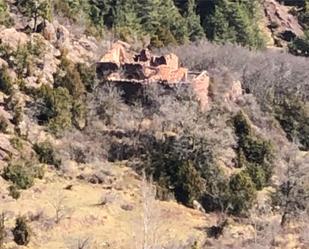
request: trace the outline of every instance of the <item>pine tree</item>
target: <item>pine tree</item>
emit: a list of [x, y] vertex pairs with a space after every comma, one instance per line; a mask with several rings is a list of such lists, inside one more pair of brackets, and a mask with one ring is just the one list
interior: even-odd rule
[[197, 40], [198, 39], [204, 36], [204, 32], [202, 27], [201, 25], [201, 21], [199, 15], [196, 14], [197, 8], [196, 1], [194, 0], [175, 0], [175, 4], [179, 10], [179, 11], [183, 17], [185, 17], [187, 24], [188, 35], [191, 41]]
[[208, 19], [205, 20], [208, 21], [204, 24], [206, 27], [206, 32], [208, 35], [209, 39], [213, 40], [217, 42], [236, 42], [236, 32], [235, 27], [231, 26], [228, 19], [230, 14], [228, 10], [230, 9], [230, 6], [227, 0], [220, 0], [215, 7], [214, 14]]
[[259, 19], [257, 8], [258, 0], [246, 1], [219, 0], [215, 1], [213, 0], [205, 5], [201, 5], [202, 0], [198, 3], [200, 7], [208, 8], [208, 13], [204, 16], [203, 25], [207, 37], [211, 40], [218, 42], [229, 42], [238, 43], [244, 46], [254, 47], [259, 48], [264, 46], [264, 41], [262, 37], [257, 23]]
[[43, 20], [43, 21], [51, 19], [51, 1], [49, 0], [18, 0], [16, 3], [20, 11], [31, 20], [33, 19], [34, 24], [33, 25], [33, 31], [36, 31], [39, 19], [40, 18], [44, 19]]
[[140, 18], [138, 18], [136, 9], [137, 5], [137, 1], [135, 0], [120, 0], [118, 3], [117, 8], [115, 12], [115, 16], [114, 25], [116, 32], [120, 37], [123, 40], [127, 40], [137, 38], [141, 36], [143, 32]]

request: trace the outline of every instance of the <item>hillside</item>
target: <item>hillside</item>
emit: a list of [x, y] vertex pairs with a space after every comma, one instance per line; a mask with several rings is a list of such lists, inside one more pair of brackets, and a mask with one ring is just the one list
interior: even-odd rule
[[109, 248], [138, 249], [270, 248], [279, 249], [309, 248], [308, 231], [309, 211], [309, 69], [306, 34], [308, 8], [307, 1], [206, 1], [66, 0], [62, 1], [32, 0], [0, 0], [0, 249], [56, 249], [60, 248], [97, 249]]

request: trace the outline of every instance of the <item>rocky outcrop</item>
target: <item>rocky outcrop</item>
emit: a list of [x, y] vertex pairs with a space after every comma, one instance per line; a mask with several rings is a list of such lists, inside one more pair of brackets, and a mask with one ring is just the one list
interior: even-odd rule
[[289, 7], [282, 5], [276, 0], [265, 0], [263, 4], [264, 4], [264, 8], [265, 14], [268, 20], [268, 26], [272, 33], [275, 44], [280, 47], [284, 46], [288, 42], [292, 40], [297, 36], [303, 36], [303, 30], [296, 17], [289, 13]]
[[18, 46], [22, 46], [26, 44], [29, 40], [28, 36], [26, 34], [22, 32], [18, 32], [17, 30], [13, 28], [8, 28], [10, 29], [4, 29], [0, 31], [0, 44], [7, 46], [13, 50], [17, 50]]

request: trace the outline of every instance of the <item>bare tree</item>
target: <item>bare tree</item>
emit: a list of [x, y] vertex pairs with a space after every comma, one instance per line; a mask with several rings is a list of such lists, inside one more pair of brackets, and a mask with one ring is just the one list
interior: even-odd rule
[[293, 218], [297, 218], [303, 211], [308, 209], [309, 201], [309, 188], [308, 184], [309, 178], [309, 157], [308, 153], [301, 153], [298, 149], [294, 147], [283, 150], [284, 155], [283, 156], [287, 164], [283, 182], [279, 188], [277, 197], [277, 201], [281, 209], [281, 226], [283, 227]]
[[88, 238], [84, 238], [86, 239], [80, 239], [78, 240], [77, 249], [84, 249], [89, 248], [90, 243], [90, 239]]
[[69, 210], [65, 205], [66, 197], [59, 193], [54, 199], [53, 202], [50, 203], [54, 209], [55, 213], [55, 223], [57, 224], [68, 214]]
[[138, 217], [138, 219], [133, 221], [133, 225], [132, 234], [127, 234], [132, 236], [133, 241], [132, 241], [135, 249], [157, 249], [161, 248], [160, 242], [158, 236], [159, 234], [161, 215], [159, 208], [155, 200], [156, 190], [155, 186], [153, 185], [151, 179], [148, 183], [145, 173], [144, 172], [142, 176], [141, 191], [141, 200], [142, 208], [141, 212]]

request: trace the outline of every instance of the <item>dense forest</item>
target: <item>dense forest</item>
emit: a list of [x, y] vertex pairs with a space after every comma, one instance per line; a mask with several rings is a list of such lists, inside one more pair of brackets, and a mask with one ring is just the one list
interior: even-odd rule
[[180, 44], [199, 39], [205, 36], [209, 39], [220, 42], [236, 42], [243, 45], [255, 47], [263, 47], [263, 38], [259, 30], [257, 23], [259, 16], [257, 9], [258, 1], [232, 1], [222, 0], [218, 1], [170, 0], [165, 1], [161, 0], [149, 1], [145, 0], [141, 1], [131, 0], [107, 0], [101, 1], [91, 0], [89, 1], [62, 1], [56, 4], [56, 9], [63, 10], [65, 5], [70, 12], [64, 14], [70, 16], [76, 16], [75, 11], [80, 11], [82, 5], [85, 14], [91, 25], [105, 27], [108, 29], [112, 29], [122, 38], [129, 39], [148, 35], [152, 45], [159, 47], [170, 44]]
[[[107, 32], [111, 32], [120, 39], [132, 42], [143, 39], [145, 44], [157, 47], [162, 47], [168, 45], [172, 45], [183, 44], [189, 41], [195, 41], [204, 37], [211, 41], [222, 43], [230, 42], [253, 48], [261, 48], [265, 47], [265, 38], [260, 26], [263, 11], [261, 5], [263, 1], [259, 0], [246, 1], [236, 0], [156, 0], [152, 1], [144, 0], [140, 1], [134, 0], [65, 0], [61, 1], [57, 0], [53, 1], [44, 0], [36, 1], [35, 0], [27, 1], [20, 0], [15, 3], [25, 13], [29, 16], [37, 15], [36, 19], [41, 16], [47, 19], [52, 18], [52, 14], [58, 16], [62, 16], [84, 25], [89, 33], [101, 36], [106, 36]], [[281, 1], [288, 5], [294, 5], [293, 13], [299, 20], [305, 31], [304, 37], [296, 37], [289, 46], [292, 53], [306, 55], [308, 54], [308, 36], [307, 32], [309, 20], [308, 0], [301, 0], [299, 1]], [[4, 13], [0, 21], [6, 25], [10, 25], [10, 21], [5, 16], [5, 1], [2, 0], [0, 11]]]

